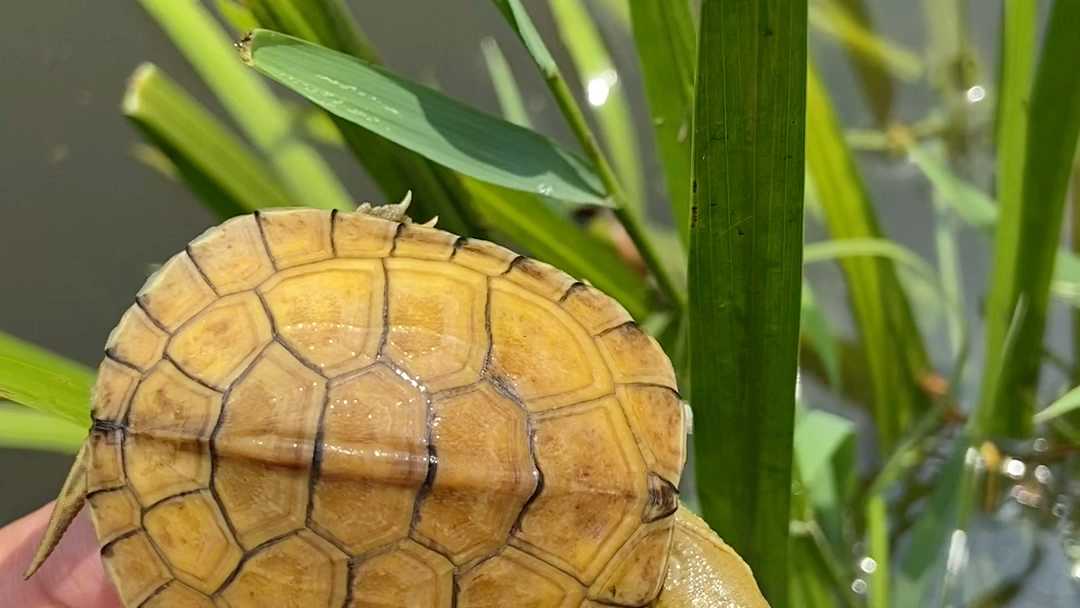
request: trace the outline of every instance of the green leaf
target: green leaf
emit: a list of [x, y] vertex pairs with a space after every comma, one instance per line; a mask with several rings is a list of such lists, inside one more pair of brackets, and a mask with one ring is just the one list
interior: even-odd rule
[[693, 140], [693, 198], [689, 268], [690, 379], [695, 417], [695, 453], [699, 494], [706, 521], [749, 563], [766, 598], [775, 606], [787, 606], [788, 529], [801, 275], [806, 54], [806, 4], [797, 0], [766, 0], [750, 4], [703, 0]]
[[[1080, 0], [1056, 0], [1052, 7], [1028, 107], [1029, 117], [1026, 139], [1021, 137], [1025, 154], [1021, 186], [1013, 184], [1002, 201], [1002, 218], [997, 235], [991, 293], [992, 299], [987, 314], [987, 365], [1005, 353], [996, 392], [984, 387], [976, 414], [970, 422], [976, 438], [994, 434], [1021, 438], [1031, 434], [1035, 394], [1040, 372], [1048, 302], [1065, 206], [1065, 198], [1080, 131], [1080, 80], [1075, 77], [1075, 59], [1080, 56]], [[1020, 297], [1027, 302], [1015, 348], [1007, 352], [1003, 348], [1002, 329]], [[1007, 129], [1012, 118], [1009, 111], [1003, 112], [999, 150], [1011, 150]], [[1004, 74], [1005, 86], [1023, 87], [1024, 68], [1016, 67], [1017, 78], [1013, 79], [1008, 64]], [[1010, 44], [1013, 27], [1006, 21], [1006, 53], [1014, 52]], [[1027, 19], [1027, 8], [1017, 8], [1023, 20]], [[1026, 37], [1018, 35], [1017, 45]]]
[[86, 429], [90, 426], [89, 405], [90, 390], [94, 380], [94, 373], [86, 367], [4, 333], [0, 332], [0, 399], [5, 399], [69, 421]]
[[588, 102], [596, 119], [610, 159], [631, 207], [639, 216], [644, 214], [644, 198], [645, 186], [637, 136], [625, 85], [621, 82], [614, 63], [592, 18], [582, 0], [548, 0], [561, 38], [576, 68]]
[[[848, 258], [841, 261], [853, 314], [857, 323], [871, 382], [872, 396], [870, 403], [882, 453], [887, 453], [904, 431], [928, 405], [917, 383], [929, 367], [926, 352], [908, 301], [902, 289], [893, 261], [887, 258], [873, 259]], [[882, 239], [882, 231], [827, 93], [815, 72], [812, 68], [808, 75], [807, 96], [807, 164], [824, 210], [827, 228], [834, 242], [852, 239]]]
[[620, 302], [634, 318], [643, 321], [650, 310], [651, 302], [645, 282], [626, 265], [612, 248], [584, 231], [572, 222], [544, 205], [531, 194], [501, 188], [467, 178], [463, 181], [473, 196], [474, 204], [494, 228], [525, 248], [536, 258], [549, 263], [577, 278], [587, 280], [598, 289]]
[[1080, 410], [1080, 387], [1075, 387], [1057, 399], [1047, 407], [1035, 414], [1033, 420], [1036, 424], [1040, 424], [1061, 416], [1076, 410]]
[[[914, 81], [922, 75], [922, 63], [916, 53], [884, 38], [869, 29], [869, 21], [864, 8], [856, 5], [857, 0], [825, 0], [824, 6], [814, 3], [809, 4], [809, 23], [817, 30], [832, 36], [841, 41], [853, 56], [860, 57], [872, 69], [887, 68], [904, 80]], [[841, 3], [848, 5], [846, 9]]]
[[87, 433], [86, 427], [80, 426], [66, 420], [44, 415], [22, 407], [0, 403], [0, 448], [47, 450], [71, 454], [77, 453], [84, 441]]
[[512, 71], [495, 39], [489, 37], [481, 40], [481, 48], [489, 76], [493, 84], [503, 117], [507, 120], [525, 128], [532, 128], [531, 121]]
[[696, 34], [689, 4], [686, 0], [629, 0], [634, 36], [659, 157], [664, 170], [668, 195], [680, 239], [685, 246], [689, 244], [690, 212], [690, 151], [693, 111]]
[[562, 79], [561, 73], [556, 63], [520, 0], [492, 0], [523, 43], [544, 77], [549, 80], [556, 78]]
[[307, 206], [335, 209], [351, 209], [355, 206], [348, 194], [327, 165], [314, 149], [294, 135], [287, 111], [274, 96], [267, 85], [244, 67], [235, 55], [232, 42], [208, 10], [197, 0], [139, 0], [192, 65], [246, 135], [267, 158], [293, 199]]
[[994, 200], [975, 186], [952, 173], [945, 165], [927, 153], [918, 145], [911, 145], [906, 148], [910, 158], [929, 180], [941, 198], [941, 202], [950, 208], [969, 225], [977, 229], [993, 230], [998, 218], [998, 208]]
[[276, 32], [256, 30], [243, 41], [242, 52], [245, 60], [257, 70], [291, 88], [323, 108], [443, 165], [480, 180], [513, 189], [531, 192], [570, 202], [601, 205], [609, 204], [598, 179], [585, 162], [545, 137], [455, 101], [432, 89], [406, 80], [377, 67], [365, 64], [352, 57]]
[[839, 394], [843, 394], [843, 376], [841, 368], [839, 349], [825, 318], [818, 306], [813, 290], [804, 277], [802, 287], [800, 310], [800, 330], [805, 337], [816, 351], [826, 373], [829, 386]]
[[164, 153], [187, 185], [212, 209], [223, 218], [250, 212], [263, 207], [295, 205], [273, 175], [244, 144], [153, 64], [146, 63], [137, 68], [130, 80], [123, 102], [124, 113], [150, 141]]
[[[461, 235], [483, 237], [483, 231], [468, 205], [467, 194], [454, 173], [370, 131], [331, 113], [327, 113], [349, 149], [389, 200], [400, 200], [408, 190], [413, 192], [413, 202], [410, 208], [413, 217], [426, 219], [437, 215], [442, 228]], [[376, 51], [342, 0], [247, 0], [263, 27], [279, 31], [352, 56], [376, 66], [382, 63]]]

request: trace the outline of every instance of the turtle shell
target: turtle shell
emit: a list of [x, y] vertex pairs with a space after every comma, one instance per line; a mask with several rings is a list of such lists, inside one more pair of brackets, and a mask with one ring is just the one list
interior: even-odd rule
[[685, 452], [683, 413], [671, 364], [659, 347], [612, 299], [552, 267], [487, 242], [460, 238], [438, 229], [358, 214], [305, 209], [270, 211], [234, 218], [200, 236], [151, 276], [108, 340], [93, 399], [86, 492], [106, 569], [128, 608], [386, 608], [644, 606], [656, 599], [665, 573]]

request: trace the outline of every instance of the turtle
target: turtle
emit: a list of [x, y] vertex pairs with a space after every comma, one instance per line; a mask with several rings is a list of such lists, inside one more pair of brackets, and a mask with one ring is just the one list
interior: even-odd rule
[[483, 240], [460, 237], [407, 218], [408, 198], [399, 204], [339, 212], [307, 208], [269, 209], [235, 217], [201, 234], [150, 276], [108, 338], [91, 398], [92, 428], [63, 487], [28, 577], [46, 560], [77, 513], [88, 503], [105, 570], [126, 608], [538, 608], [766, 606], [748, 566], [699, 518], [680, 505], [678, 488], [686, 454], [685, 413], [671, 363], [658, 344], [618, 303], [592, 286], [544, 263]]

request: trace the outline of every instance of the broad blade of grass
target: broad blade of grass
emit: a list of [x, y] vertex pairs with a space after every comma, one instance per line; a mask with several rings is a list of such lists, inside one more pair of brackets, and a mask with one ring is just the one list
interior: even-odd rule
[[693, 111], [696, 34], [689, 4], [686, 0], [630, 0], [629, 4], [634, 36], [659, 157], [663, 167], [668, 196], [680, 238], [684, 246], [689, 244], [690, 210], [690, 151]]
[[185, 183], [212, 209], [222, 218], [250, 212], [263, 207], [288, 206], [295, 204], [267, 168], [242, 142], [153, 64], [140, 65], [131, 78], [123, 102], [124, 113], [146, 137], [168, 157]]
[[443, 165], [480, 180], [508, 188], [541, 194], [565, 201], [598, 205], [610, 204], [597, 177], [585, 162], [545, 137], [455, 101], [434, 90], [412, 82], [343, 54], [282, 34], [266, 30], [255, 30], [244, 40], [241, 51], [244, 58], [255, 69], [294, 90], [325, 109]]
[[489, 76], [493, 84], [503, 117], [507, 120], [525, 128], [532, 128], [531, 121], [512, 71], [507, 61], [495, 39], [489, 37], [481, 41], [481, 48]]
[[94, 380], [94, 373], [86, 367], [43, 349], [4, 333], [0, 333], [0, 398], [14, 402], [69, 421], [84, 428], [90, 426], [89, 405], [90, 390]]
[[590, 14], [582, 0], [548, 0], [562, 40], [576, 68], [582, 88], [586, 91], [586, 98], [595, 116], [610, 159], [631, 207], [639, 216], [644, 213], [644, 182], [638, 142], [625, 85], [620, 81], [615, 65]]
[[[1002, 220], [999, 224], [991, 292], [1001, 299], [987, 313], [987, 362], [993, 362], [1005, 355], [997, 390], [984, 389], [972, 424], [976, 436], [998, 435], [1024, 437], [1031, 433], [1035, 394], [1040, 372], [1048, 302], [1064, 211], [1065, 198], [1080, 130], [1080, 79], [1076, 79], [1075, 62], [1080, 53], [1080, 0], [1056, 0], [1053, 5], [1028, 107], [1030, 120], [1027, 126], [1022, 182], [1019, 192], [1011, 191], [1015, 197], [1002, 200]], [[1026, 306], [1015, 348], [1003, 351], [1002, 323], [1009, 319], [1018, 299], [1025, 298]], [[1023, 80], [1010, 78], [1010, 68], [1006, 65], [1005, 86], [1023, 87]], [[1014, 118], [1006, 111], [1001, 117], [1004, 134]], [[1011, 53], [1008, 37], [1011, 27], [1006, 23], [1006, 52]], [[1019, 67], [1014, 70], [1023, 76], [1025, 72]], [[1014, 227], [1018, 232], [1005, 232]]]
[[767, 0], [751, 3], [727, 3], [720, 0], [703, 0], [693, 142], [693, 199], [689, 264], [691, 384], [695, 417], [695, 453], [699, 494], [705, 519], [749, 563], [766, 598], [775, 606], [787, 606], [788, 529], [801, 275], [806, 54], [806, 4], [795, 0]]
[[0, 448], [45, 450], [73, 454], [79, 450], [85, 439], [87, 432], [86, 428], [65, 420], [42, 414], [22, 407], [0, 403]]
[[[389, 200], [400, 200], [408, 190], [413, 192], [412, 216], [419, 218], [440, 217], [440, 226], [455, 233], [470, 236], [483, 236], [482, 228], [468, 206], [467, 194], [454, 173], [405, 148], [349, 121], [327, 112], [351, 152], [377, 184]], [[250, 6], [263, 27], [279, 31], [352, 56], [374, 65], [382, 65], [376, 50], [342, 0], [249, 0]]]
[[[869, 405], [873, 414], [881, 452], [888, 453], [902, 433], [928, 405], [917, 384], [929, 367], [926, 352], [908, 301], [902, 289], [892, 260], [849, 258], [840, 263], [846, 279], [852, 311], [858, 325], [865, 359], [868, 363], [873, 397]], [[810, 69], [807, 88], [807, 163], [825, 212], [827, 226], [834, 243], [848, 239], [882, 239], [882, 232], [828, 96], [815, 71]]]
[[650, 311], [651, 302], [645, 282], [623, 262], [612, 248], [584, 231], [571, 221], [538, 201], [534, 195], [518, 191], [508, 190], [466, 178], [464, 183], [472, 195], [476, 207], [494, 228], [525, 248], [535, 257], [551, 264], [577, 278], [586, 280], [621, 303], [634, 318], [643, 321]]
[[265, 83], [249, 71], [236, 56], [232, 41], [199, 0], [139, 0], [201, 76], [245, 134], [268, 159], [293, 199], [307, 206], [335, 209], [350, 209], [355, 206], [345, 189], [316, 151], [293, 134], [287, 112]]

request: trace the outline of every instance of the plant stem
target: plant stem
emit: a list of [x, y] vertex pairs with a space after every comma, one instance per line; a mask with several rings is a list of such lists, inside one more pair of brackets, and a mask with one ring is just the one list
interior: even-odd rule
[[862, 604], [851, 589], [851, 582], [844, 568], [832, 548], [816, 520], [805, 522], [807, 533], [812, 540], [813, 552], [815, 557], [828, 574], [842, 603], [845, 608], [859, 608]]
[[686, 296], [675, 282], [671, 274], [664, 265], [653, 243], [648, 237], [640, 219], [630, 208], [624, 192], [615, 174], [587, 123], [584, 115], [560, 72], [545, 72], [545, 79], [550, 90], [584, 151], [596, 170], [605, 188], [615, 204], [614, 213], [639, 251], [644, 261], [654, 275], [661, 289], [678, 310], [686, 307]]

